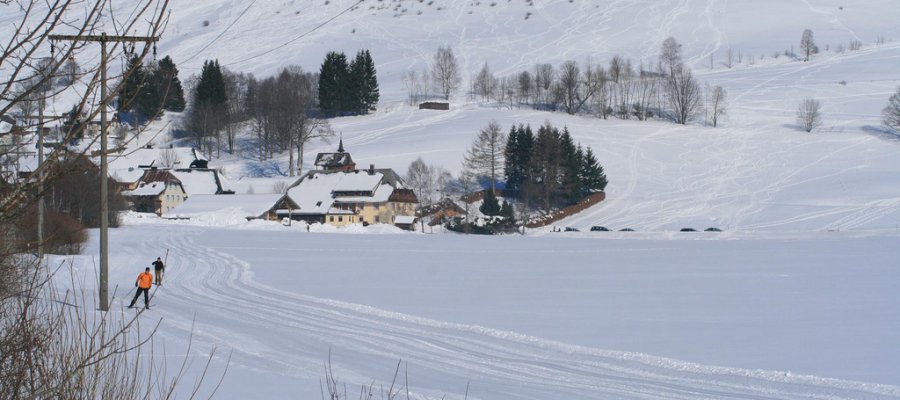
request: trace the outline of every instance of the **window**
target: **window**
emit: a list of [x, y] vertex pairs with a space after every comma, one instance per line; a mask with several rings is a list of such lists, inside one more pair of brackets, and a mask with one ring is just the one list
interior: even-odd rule
[[343, 222], [343, 216], [338, 216], [338, 222]]
[[335, 220], [333, 215], [328, 217], [330, 218], [330, 222], [334, 222]]
[[374, 221], [375, 219], [375, 223], [379, 223], [380, 222], [380, 218], [379, 216], [375, 216]]

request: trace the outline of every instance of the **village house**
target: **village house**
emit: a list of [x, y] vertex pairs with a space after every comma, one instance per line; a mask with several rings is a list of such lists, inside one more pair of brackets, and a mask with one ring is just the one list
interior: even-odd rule
[[182, 182], [169, 171], [161, 170], [153, 169], [145, 170], [143, 176], [140, 178], [138, 186], [131, 190], [122, 191], [122, 195], [132, 203], [132, 210], [139, 212], [152, 212], [158, 215], [168, 212], [182, 204], [187, 198]]
[[133, 190], [137, 188], [145, 171], [154, 168], [162, 170], [170, 169], [185, 168], [199, 161], [205, 161], [205, 157], [193, 149], [185, 147], [175, 147], [157, 148], [150, 145], [119, 154], [113, 153], [108, 156], [110, 178], [114, 180], [121, 190]]
[[[320, 153], [315, 164], [323, 169], [310, 172], [287, 192], [287, 196], [297, 205], [297, 209], [285, 210], [285, 216], [295, 220], [301, 220], [311, 223], [322, 223], [338, 226], [360, 223], [365, 225], [378, 223], [411, 225], [410, 217], [414, 221], [416, 208], [418, 201], [414, 192], [407, 188], [400, 177], [391, 169], [375, 169], [373, 164], [366, 170], [351, 169], [355, 164], [349, 154], [345, 152], [341, 142], [337, 153]], [[330, 160], [320, 164], [319, 160]]]

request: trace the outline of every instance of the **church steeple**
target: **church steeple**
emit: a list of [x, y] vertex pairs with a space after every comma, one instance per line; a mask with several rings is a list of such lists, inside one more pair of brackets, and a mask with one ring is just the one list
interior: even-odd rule
[[342, 141], [342, 135], [341, 133], [341, 137], [339, 142], [338, 153], [343, 153], [345, 152]]

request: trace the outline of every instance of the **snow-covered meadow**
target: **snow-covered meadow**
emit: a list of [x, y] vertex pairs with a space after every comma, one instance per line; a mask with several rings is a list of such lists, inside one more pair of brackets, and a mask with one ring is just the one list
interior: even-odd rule
[[[135, 275], [168, 250], [167, 282], [156, 293], [153, 310], [140, 317], [150, 325], [161, 319], [157, 351], [178, 360], [191, 333], [197, 362], [214, 347], [234, 352], [218, 398], [318, 398], [329, 352], [338, 377], [353, 389], [373, 381], [388, 386], [400, 359], [415, 398], [538, 399], [561, 398], [753, 398], [900, 398], [900, 268], [900, 138], [880, 127], [880, 111], [900, 83], [900, 10], [892, 0], [838, 1], [549, 1], [364, 1], [318, 29], [314, 28], [352, 6], [355, 1], [223, 0], [176, 2], [159, 51], [172, 56], [185, 77], [214, 57], [229, 69], [266, 76], [291, 63], [316, 71], [326, 52], [370, 49], [377, 65], [382, 101], [373, 115], [333, 119], [332, 124], [359, 165], [393, 168], [402, 174], [416, 157], [456, 172], [475, 133], [489, 122], [567, 125], [576, 140], [593, 148], [610, 179], [606, 202], [559, 223], [582, 231], [552, 234], [549, 228], [503, 237], [405, 233], [381, 225], [343, 229], [236, 222], [230, 214], [185, 223], [131, 215], [110, 236], [111, 281], [117, 286], [114, 308], [128, 304]], [[605, 65], [614, 53], [650, 64], [668, 35], [682, 42], [685, 59], [704, 83], [726, 87], [730, 113], [720, 127], [601, 119], [473, 103], [456, 96], [449, 112], [421, 111], [405, 104], [404, 72], [425, 68], [439, 44], [453, 46], [463, 69], [463, 88], [485, 62], [500, 76], [541, 64], [591, 60]], [[245, 193], [270, 184], [257, 176], [276, 169], [246, 153], [211, 160]], [[807, 96], [823, 101], [824, 127], [810, 134], [796, 129], [796, 106]], [[823, 52], [806, 63], [772, 55], [797, 45], [804, 28], [812, 29]], [[92, 242], [73, 262], [87, 293], [94, 293], [96, 238], [92, 231]], [[746, 60], [729, 70], [721, 64], [729, 47]], [[335, 149], [334, 142], [310, 145], [307, 156]], [[834, 52], [852, 39], [864, 42], [860, 51]], [[679, 233], [682, 227], [724, 229], [721, 233]], [[594, 224], [637, 232], [585, 232]], [[143, 136], [160, 145], [168, 142], [166, 131]], [[213, 371], [221, 371], [225, 356], [218, 354]]]
[[[897, 398], [900, 353], [895, 345], [900, 324], [900, 299], [895, 293], [900, 277], [895, 263], [900, 234], [875, 235], [834, 232], [766, 237], [733, 235], [727, 241], [712, 233], [558, 233], [553, 235], [489, 237], [411, 234], [374, 227], [354, 232], [327, 232], [263, 223], [218, 228], [132, 220], [112, 234], [111, 281], [119, 284], [112, 308], [128, 305], [134, 273], [168, 250], [167, 282], [156, 290], [152, 310], [140, 317], [147, 324], [163, 319], [155, 347], [179, 356], [191, 331], [197, 364], [210, 348], [220, 349], [214, 371], [220, 373], [225, 352], [234, 351], [220, 398], [309, 398], [317, 396], [329, 351], [338, 378], [354, 387], [375, 381], [388, 387], [400, 359], [415, 397], [462, 398], [468, 384], [470, 398], [498, 399], [545, 398]], [[81, 257], [75, 266], [84, 273], [93, 271], [89, 259]]]

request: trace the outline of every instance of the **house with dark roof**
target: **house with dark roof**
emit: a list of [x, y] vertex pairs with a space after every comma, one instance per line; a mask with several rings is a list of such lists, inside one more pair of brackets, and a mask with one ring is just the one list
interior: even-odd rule
[[133, 210], [139, 212], [152, 212], [158, 215], [168, 212], [182, 204], [188, 197], [180, 180], [169, 171], [165, 170], [154, 169], [145, 170], [137, 185], [134, 189], [123, 191], [122, 195], [131, 202]]
[[319, 153], [316, 158], [314, 165], [320, 170], [324, 172], [353, 171], [356, 167], [356, 165], [349, 153], [345, 152], [341, 138], [337, 152], [333, 153]]

